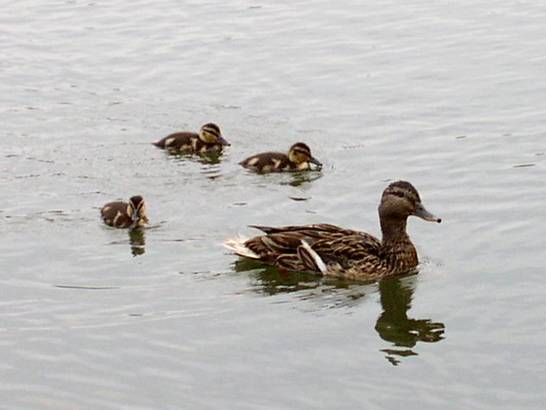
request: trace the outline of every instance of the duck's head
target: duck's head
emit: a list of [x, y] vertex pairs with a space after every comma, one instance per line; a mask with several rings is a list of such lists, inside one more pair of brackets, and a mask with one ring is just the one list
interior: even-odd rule
[[129, 200], [127, 212], [134, 224], [138, 226], [150, 222], [146, 214], [146, 208], [144, 200], [142, 196], [138, 195], [130, 198]]
[[428, 212], [422, 203], [418, 192], [412, 184], [406, 181], [398, 181], [392, 183], [384, 190], [379, 207], [379, 212], [381, 221], [405, 221], [409, 216], [413, 215], [428, 221], [440, 223], [441, 219]]
[[220, 129], [216, 124], [212, 123], [207, 123], [201, 127], [199, 134], [199, 138], [204, 142], [208, 144], [219, 144], [229, 146], [230, 144], [222, 137]]
[[311, 151], [308, 145], [302, 142], [298, 142], [290, 147], [288, 154], [288, 157], [290, 161], [298, 165], [307, 165], [307, 169], [310, 163], [316, 165], [319, 170], [322, 166], [322, 163], [312, 156]]

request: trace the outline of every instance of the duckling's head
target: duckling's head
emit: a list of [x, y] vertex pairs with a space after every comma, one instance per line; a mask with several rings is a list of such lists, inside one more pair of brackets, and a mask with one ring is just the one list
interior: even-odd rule
[[212, 123], [207, 123], [201, 127], [199, 134], [199, 138], [204, 142], [208, 144], [219, 144], [229, 146], [230, 144], [222, 137], [220, 129], [216, 124]]
[[148, 218], [146, 214], [146, 208], [144, 200], [142, 196], [138, 195], [130, 198], [127, 213], [131, 216], [131, 220], [135, 223], [148, 223]]
[[319, 169], [322, 167], [322, 163], [312, 156], [311, 151], [308, 145], [302, 142], [298, 142], [290, 147], [288, 154], [288, 157], [291, 162], [300, 165], [307, 164], [311, 163], [316, 165]]
[[405, 221], [409, 216], [414, 215], [428, 221], [440, 223], [441, 219], [435, 216], [426, 210], [422, 203], [418, 192], [412, 184], [406, 181], [398, 181], [392, 183], [384, 190], [379, 207], [379, 213], [382, 221]]

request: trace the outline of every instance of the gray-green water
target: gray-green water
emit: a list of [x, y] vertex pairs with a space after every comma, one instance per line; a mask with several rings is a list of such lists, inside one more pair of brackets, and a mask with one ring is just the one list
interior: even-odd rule
[[[539, 409], [546, 399], [545, 259], [546, 45], [546, 6], [540, 1], [315, 1], [191, 1], [35, 1], [2, 2], [0, 21], [0, 234], [0, 407], [8, 409], [315, 409], [319, 408], [414, 409]], [[422, 259], [419, 275], [365, 285], [283, 274], [238, 263], [220, 244], [227, 236], [253, 233], [245, 225], [329, 222], [379, 234], [376, 208], [382, 189], [393, 179], [408, 179], [418, 188], [427, 207], [445, 221], [439, 225], [412, 219], [408, 227]], [[168, 156], [148, 143], [176, 130], [195, 129], [208, 120], [217, 122], [232, 145], [217, 163]], [[247, 173], [236, 162], [265, 149], [284, 150], [296, 140], [306, 141], [325, 164], [322, 174], [260, 176]], [[153, 226], [140, 236], [102, 226], [97, 210], [104, 202], [138, 193], [146, 197]]]

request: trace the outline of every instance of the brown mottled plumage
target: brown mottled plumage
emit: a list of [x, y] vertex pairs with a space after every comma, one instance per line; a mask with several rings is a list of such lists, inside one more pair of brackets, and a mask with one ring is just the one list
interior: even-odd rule
[[173, 153], [202, 154], [208, 153], [221, 152], [224, 146], [231, 145], [222, 137], [220, 129], [216, 124], [208, 123], [202, 126], [199, 133], [189, 132], [179, 132], [171, 134], [152, 144]]
[[101, 216], [105, 224], [117, 228], [134, 228], [142, 226], [149, 222], [146, 212], [146, 207], [142, 196], [132, 196], [128, 203], [119, 201], [108, 203], [101, 208]]
[[278, 227], [252, 226], [263, 231], [265, 235], [255, 237], [247, 240], [239, 239], [228, 240], [224, 245], [240, 256], [256, 259], [272, 265], [292, 271], [307, 271], [330, 276], [359, 280], [373, 280], [386, 276], [407, 273], [417, 266], [418, 262], [417, 252], [406, 231], [406, 223], [409, 216], [414, 215], [429, 221], [442, 222], [427, 211], [422, 205], [418, 192], [409, 182], [398, 181], [391, 184], [384, 190], [379, 207], [379, 212], [382, 234], [382, 241], [366, 233], [342, 228], [327, 224]]
[[288, 154], [277, 152], [267, 152], [254, 155], [238, 163], [246, 168], [260, 173], [277, 172], [287, 172], [309, 170], [311, 169], [311, 163], [316, 165], [319, 170], [322, 164], [312, 156], [310, 148], [305, 144], [300, 142], [295, 144], [289, 149]]

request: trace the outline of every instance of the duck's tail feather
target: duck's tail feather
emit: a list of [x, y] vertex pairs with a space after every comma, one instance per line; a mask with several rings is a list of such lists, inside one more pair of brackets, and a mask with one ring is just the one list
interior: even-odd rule
[[311, 247], [305, 240], [301, 240], [301, 245], [297, 248], [297, 252], [299, 257], [306, 267], [313, 271], [319, 272], [323, 274], [327, 271], [327, 267], [322, 259]]
[[260, 230], [265, 233], [268, 234], [277, 232], [283, 230], [278, 228], [268, 226], [258, 225], [249, 225], [249, 227]]
[[223, 246], [232, 251], [236, 254], [240, 256], [248, 258], [258, 260], [262, 258], [254, 252], [246, 247], [245, 243], [248, 239], [241, 235], [228, 239], [224, 241]]

